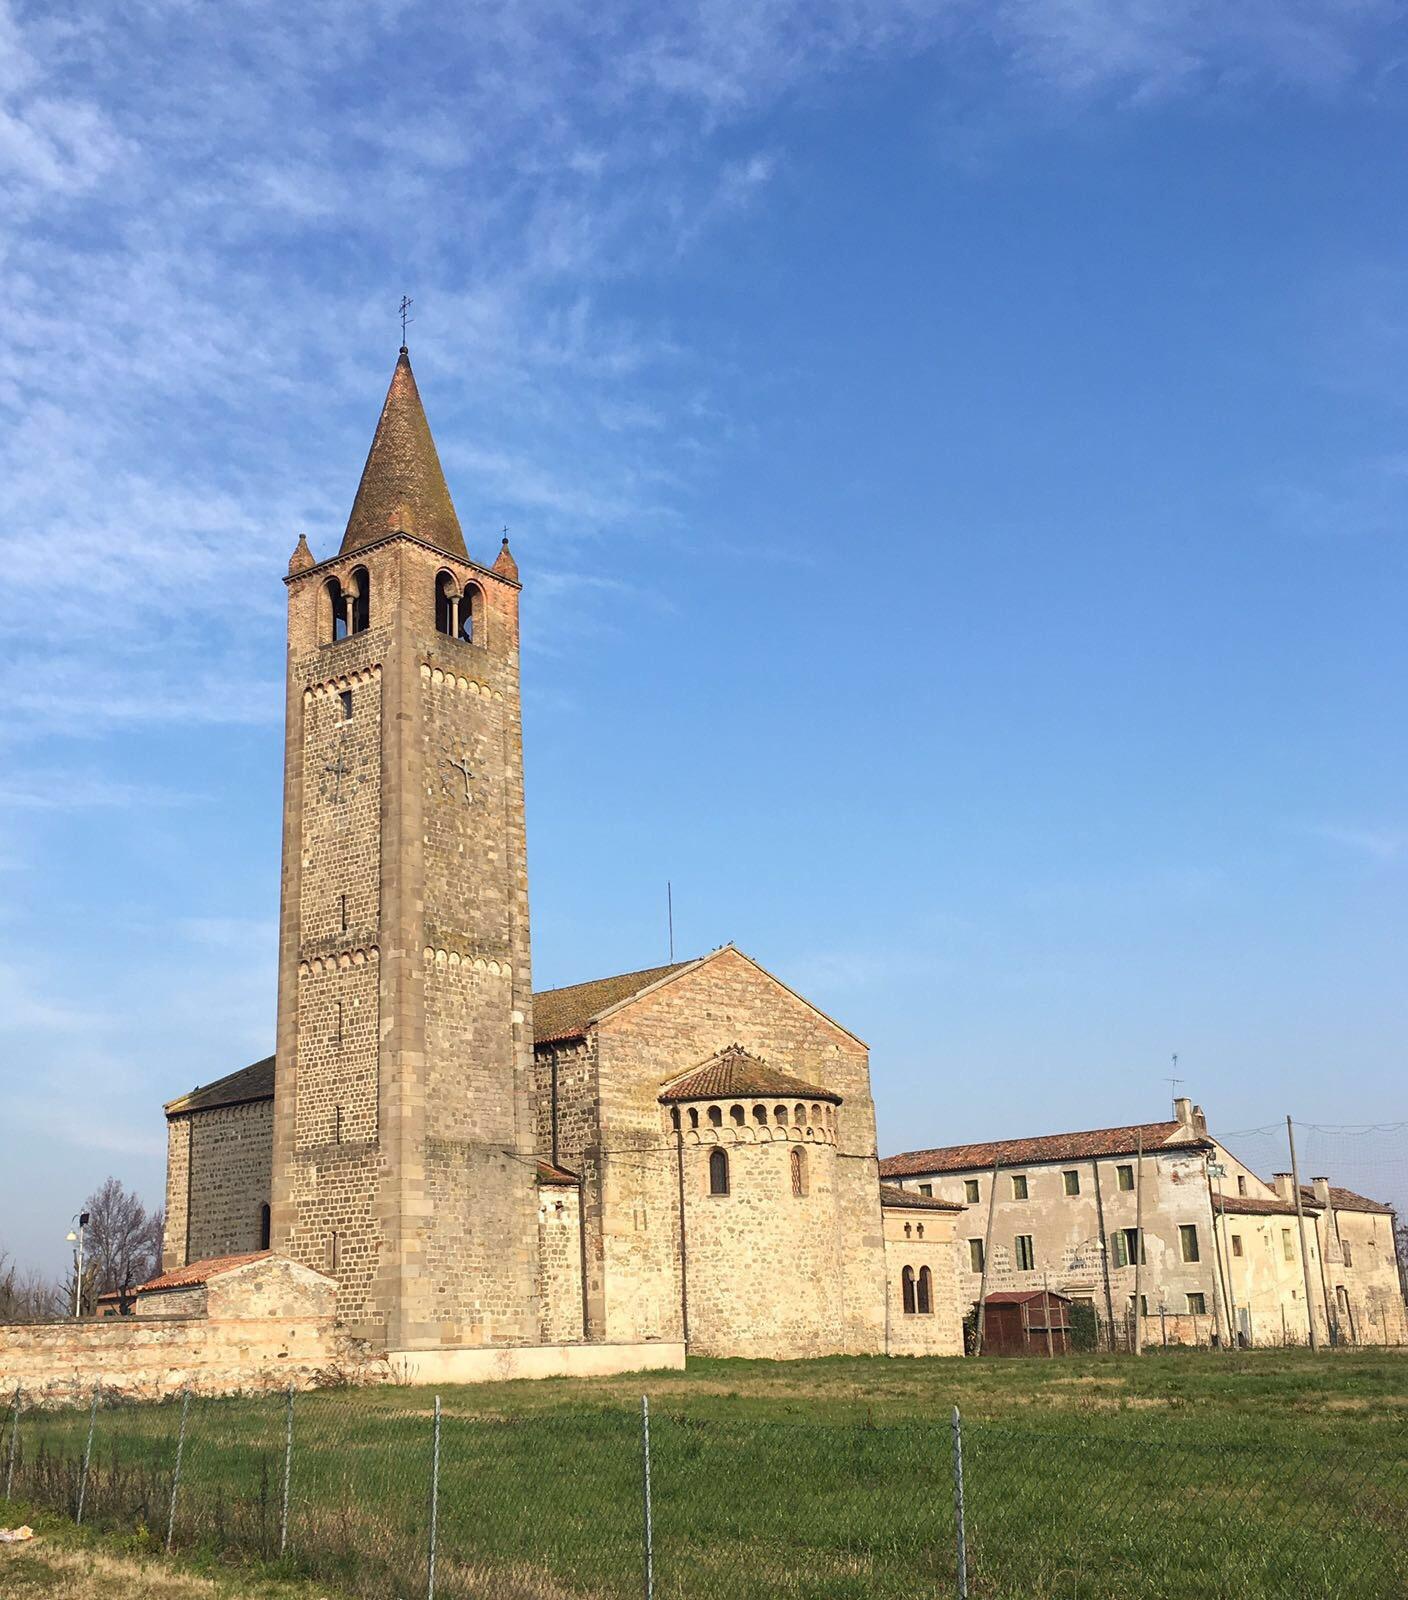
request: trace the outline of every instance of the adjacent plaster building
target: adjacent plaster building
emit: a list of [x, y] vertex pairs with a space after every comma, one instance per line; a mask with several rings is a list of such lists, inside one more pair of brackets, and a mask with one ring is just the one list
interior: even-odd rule
[[[372, 1346], [435, 1374], [552, 1370], [527, 1352], [591, 1347], [620, 1351], [622, 1364], [664, 1363], [683, 1351], [774, 1357], [843, 1353], [958, 1353], [962, 1348], [953, 1234], [963, 1205], [881, 1185], [866, 1045], [731, 945], [690, 961], [535, 994], [532, 989], [519, 675], [519, 574], [506, 540], [490, 565], [469, 556], [405, 351], [401, 350], [340, 550], [320, 562], [301, 538], [290, 563], [278, 1024], [276, 1054], [168, 1103], [167, 1273], [209, 1258], [267, 1251], [335, 1282], [338, 1324]], [[515, 1352], [524, 1360], [487, 1368], [470, 1356]]]
[[1340, 1342], [1402, 1343], [1408, 1335], [1394, 1245], [1393, 1209], [1318, 1178], [1303, 1190], [1298, 1213], [1289, 1173], [1264, 1181], [1210, 1134], [1202, 1109], [1179, 1097], [1168, 1121], [908, 1152], [881, 1161], [882, 1176], [905, 1191], [964, 1204], [959, 1245], [960, 1300], [967, 1311], [985, 1293], [1052, 1289], [1083, 1305], [1122, 1343], [1132, 1339], [1137, 1304], [1145, 1342], [1204, 1342], [1214, 1336], [1250, 1345], [1308, 1341], [1312, 1318], [1318, 1338]]

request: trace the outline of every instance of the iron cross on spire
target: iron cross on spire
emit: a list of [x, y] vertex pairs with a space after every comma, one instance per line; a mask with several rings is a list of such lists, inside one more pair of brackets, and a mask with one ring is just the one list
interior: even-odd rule
[[402, 348], [406, 348], [406, 328], [409, 321], [414, 319], [409, 316], [409, 309], [413, 303], [411, 299], [403, 295], [398, 309], [402, 327]]

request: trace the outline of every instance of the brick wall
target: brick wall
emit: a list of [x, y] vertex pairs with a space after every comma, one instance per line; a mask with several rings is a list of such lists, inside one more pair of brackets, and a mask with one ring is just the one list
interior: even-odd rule
[[178, 1115], [168, 1121], [168, 1221], [163, 1263], [168, 1270], [191, 1261], [261, 1249], [261, 1205], [268, 1201], [270, 1180], [272, 1105], [267, 1100]]

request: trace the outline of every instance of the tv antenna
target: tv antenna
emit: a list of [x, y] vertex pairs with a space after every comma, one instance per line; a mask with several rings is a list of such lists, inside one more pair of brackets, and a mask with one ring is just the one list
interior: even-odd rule
[[409, 314], [409, 308], [413, 305], [413, 300], [403, 295], [398, 309], [402, 327], [402, 349], [406, 349], [406, 328], [409, 321], [414, 320]]

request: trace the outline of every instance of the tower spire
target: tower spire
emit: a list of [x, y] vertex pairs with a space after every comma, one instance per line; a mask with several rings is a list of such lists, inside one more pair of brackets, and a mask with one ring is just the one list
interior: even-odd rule
[[340, 551], [343, 555], [397, 532], [406, 532], [453, 555], [468, 559], [466, 546], [406, 351], [402, 346], [397, 361], [352, 508]]

